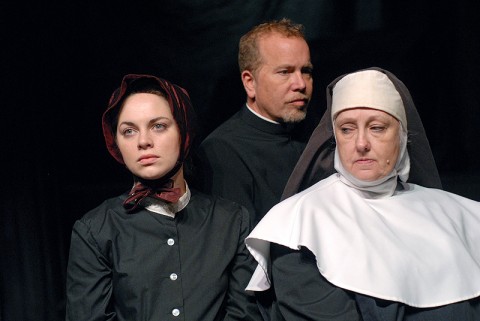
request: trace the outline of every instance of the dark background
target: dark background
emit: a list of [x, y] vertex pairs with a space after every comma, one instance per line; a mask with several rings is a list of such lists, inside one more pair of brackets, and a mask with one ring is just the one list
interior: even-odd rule
[[0, 208], [1, 273], [0, 286], [0, 320], [64, 320], [65, 275], [70, 233], [73, 222], [104, 199], [119, 194], [130, 187], [131, 179], [124, 169], [113, 160], [104, 147], [100, 119], [109, 97], [125, 73], [150, 73], [171, 80], [188, 90], [197, 111], [203, 137], [238, 109], [245, 100], [236, 60], [238, 39], [251, 27], [266, 20], [288, 17], [305, 25], [314, 65], [314, 96], [304, 130], [308, 133], [323, 113], [325, 102], [325, 87], [334, 78], [344, 73], [371, 66], [379, 66], [394, 72], [410, 89], [424, 123], [445, 189], [480, 201], [479, 132], [480, 113], [479, 12], [473, 0], [443, 1], [278, 0], [172, 0], [140, 5], [133, 2], [71, 1], [61, 2], [10, 3], [6, 0], [0, 4], [1, 77], [0, 117], [2, 133]]

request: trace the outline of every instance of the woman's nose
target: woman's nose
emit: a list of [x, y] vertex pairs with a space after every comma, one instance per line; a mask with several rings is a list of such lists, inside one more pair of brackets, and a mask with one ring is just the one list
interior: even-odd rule
[[360, 130], [359, 130], [356, 141], [356, 147], [358, 152], [363, 153], [370, 150], [371, 146], [368, 137], [364, 131]]
[[141, 149], [151, 148], [153, 145], [153, 141], [148, 133], [140, 133], [138, 139], [138, 148]]

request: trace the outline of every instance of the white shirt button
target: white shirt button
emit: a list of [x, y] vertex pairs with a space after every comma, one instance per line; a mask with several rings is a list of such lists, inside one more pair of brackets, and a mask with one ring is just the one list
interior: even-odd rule
[[179, 309], [173, 309], [172, 311], [172, 315], [175, 316], [179, 316], [180, 314], [180, 313]]
[[173, 273], [170, 275], [170, 279], [173, 281], [177, 280], [178, 277], [176, 273]]
[[167, 244], [170, 246], [174, 245], [175, 242], [174, 239], [171, 238], [167, 240]]

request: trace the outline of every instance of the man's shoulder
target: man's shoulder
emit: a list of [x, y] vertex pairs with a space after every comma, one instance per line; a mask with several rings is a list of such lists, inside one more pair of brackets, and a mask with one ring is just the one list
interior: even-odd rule
[[225, 135], [229, 135], [236, 132], [240, 129], [245, 127], [245, 124], [241, 117], [242, 111], [238, 111], [225, 121], [222, 123], [207, 136], [205, 140], [210, 139], [222, 139]]
[[213, 207], [219, 207], [223, 209], [227, 209], [231, 211], [241, 210], [243, 206], [235, 202], [216, 195], [208, 194], [194, 188], [191, 188], [191, 198], [190, 202], [198, 207], [206, 207], [204, 208]]
[[191, 189], [192, 195], [189, 205], [197, 209], [204, 209], [206, 213], [210, 215], [215, 212], [218, 213], [222, 213], [225, 219], [229, 220], [235, 217], [240, 216], [248, 216], [248, 210], [243, 206], [233, 201], [226, 199], [222, 197], [204, 193], [195, 189]]
[[210, 133], [202, 142], [200, 146], [201, 149], [207, 146], [223, 145], [228, 146], [241, 146], [242, 149], [256, 141], [261, 136], [271, 136], [270, 133], [262, 131], [255, 122], [257, 116], [254, 116], [245, 106]]

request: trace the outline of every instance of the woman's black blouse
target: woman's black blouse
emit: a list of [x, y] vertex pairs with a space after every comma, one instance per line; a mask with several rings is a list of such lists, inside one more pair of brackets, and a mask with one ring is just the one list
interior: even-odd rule
[[73, 228], [67, 274], [67, 321], [98, 320], [261, 320], [253, 297], [246, 294], [245, 289], [256, 265], [246, 249], [244, 241], [250, 230], [249, 215], [245, 208], [233, 203], [192, 191], [192, 197], [187, 207], [178, 213], [175, 218], [153, 213], [143, 209], [133, 214], [126, 213], [122, 206], [125, 195], [108, 200], [76, 222]]

